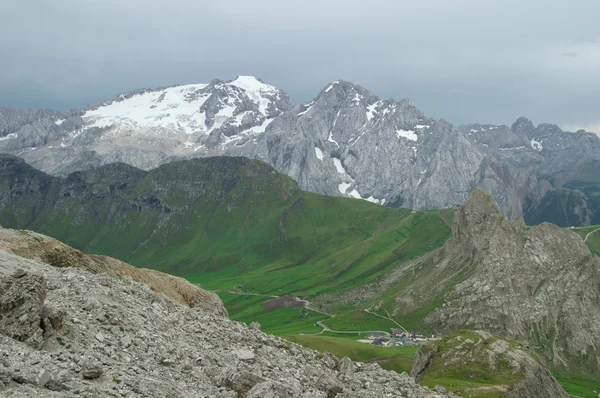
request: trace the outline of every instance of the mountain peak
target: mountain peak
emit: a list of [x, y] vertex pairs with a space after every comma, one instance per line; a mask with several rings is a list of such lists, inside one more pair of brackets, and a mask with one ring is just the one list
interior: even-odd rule
[[489, 238], [490, 231], [504, 229], [503, 224], [509, 225], [508, 219], [504, 215], [491, 195], [480, 188], [475, 188], [468, 196], [464, 203], [460, 206], [455, 215], [452, 228], [453, 232], [453, 238], [456, 242], [460, 242], [478, 251], [486, 249], [490, 245]]
[[276, 87], [270, 84], [266, 83], [258, 77], [247, 75], [238, 75], [235, 79], [226, 83], [228, 85], [235, 86], [239, 88], [243, 89], [248, 92], [274, 92], [279, 91]]
[[512, 131], [515, 133], [525, 134], [534, 130], [535, 130], [535, 127], [531, 121], [525, 117], [520, 117], [512, 124], [511, 128], [511, 132]]

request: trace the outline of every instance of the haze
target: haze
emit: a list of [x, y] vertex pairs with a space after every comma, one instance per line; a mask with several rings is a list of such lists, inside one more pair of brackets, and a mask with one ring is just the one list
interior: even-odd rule
[[0, 106], [65, 109], [77, 108], [114, 97], [118, 93], [138, 88], [234, 79], [239, 74], [255, 75], [287, 91], [295, 103], [310, 101], [330, 80], [345, 79], [361, 85], [383, 98], [412, 98], [427, 115], [456, 123], [479, 122], [509, 124], [522, 114], [537, 123], [550, 122], [571, 130], [583, 128], [600, 133], [600, 29], [597, 22], [600, 2], [589, 0], [528, 0], [524, 1], [442, 0], [407, 1], [391, 0], [312, 0], [296, 1], [266, 0], [193, 1], [183, 0], [21, 0], [4, 3], [0, 17]]

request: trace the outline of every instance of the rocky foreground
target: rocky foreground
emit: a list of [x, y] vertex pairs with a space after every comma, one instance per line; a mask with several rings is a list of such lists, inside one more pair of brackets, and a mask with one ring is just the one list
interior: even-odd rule
[[322, 354], [261, 332], [257, 323], [249, 326], [228, 319], [200, 306], [193, 308], [178, 303], [127, 275], [120, 279], [75, 268], [59, 268], [0, 250], [0, 392], [3, 396], [20, 397], [86, 396], [91, 397], [270, 397], [443, 397], [451, 395], [421, 387], [408, 375], [383, 370], [376, 364], [355, 363], [347, 358], [340, 360], [330, 354]]

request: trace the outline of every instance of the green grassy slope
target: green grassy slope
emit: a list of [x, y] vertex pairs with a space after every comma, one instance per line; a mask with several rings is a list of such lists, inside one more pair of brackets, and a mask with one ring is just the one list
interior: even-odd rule
[[600, 225], [585, 226], [587, 227], [576, 228], [570, 229], [579, 235], [584, 239], [588, 236], [586, 243], [591, 252], [595, 253], [596, 255], [600, 255]]
[[299, 336], [298, 335], [284, 336], [289, 340], [310, 348], [323, 352], [327, 351], [333, 353], [339, 358], [348, 357], [356, 361], [367, 362], [378, 362], [384, 369], [410, 373], [415, 354], [418, 348], [416, 346], [396, 347], [380, 347], [354, 341], [348, 339], [318, 335], [314, 336], [306, 335]]
[[[415, 212], [376, 205], [362, 200], [324, 196], [301, 191], [293, 180], [259, 161], [242, 158], [209, 158], [169, 163], [147, 173], [123, 164], [114, 164], [84, 172], [74, 173], [63, 179], [49, 177], [13, 157], [3, 155], [0, 159], [1, 182], [0, 189], [0, 223], [6, 227], [31, 229], [49, 235], [86, 252], [113, 256], [137, 266], [153, 268], [184, 277], [206, 288], [226, 294], [227, 290], [242, 285], [242, 291], [265, 294], [290, 294], [309, 297], [346, 290], [373, 282], [401, 263], [442, 245], [450, 234], [449, 221], [452, 211]], [[233, 319], [260, 319], [267, 324], [288, 320], [289, 314], [276, 310], [266, 314], [256, 299], [250, 304], [239, 297], [225, 298]], [[370, 326], [390, 329], [389, 321], [371, 315]], [[356, 309], [348, 307], [341, 310], [349, 316]], [[344, 322], [345, 314], [340, 313], [335, 322]]]

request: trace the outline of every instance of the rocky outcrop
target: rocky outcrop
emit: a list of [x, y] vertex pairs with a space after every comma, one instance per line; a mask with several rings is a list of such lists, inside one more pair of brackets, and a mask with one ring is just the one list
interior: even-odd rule
[[548, 191], [552, 190], [552, 186], [545, 180], [538, 181], [536, 177], [524, 170], [509, 166], [499, 161], [487, 156], [482, 162], [480, 167], [475, 174], [474, 183], [474, 187], [479, 187], [491, 194], [503, 212], [511, 219], [521, 217], [526, 213], [531, 211], [530, 207], [535, 207], [537, 203]]
[[[527, 203], [523, 212], [529, 212], [526, 222], [537, 225], [542, 222], [551, 222], [562, 226], [583, 225], [600, 223], [600, 203], [596, 198], [600, 190], [600, 185], [596, 177], [600, 168], [600, 140], [596, 134], [582, 130], [575, 132], [563, 131], [554, 124], [542, 123], [536, 126], [528, 119], [521, 117], [511, 127], [503, 126], [473, 124], [459, 127], [465, 135], [484, 153], [502, 163], [528, 172], [542, 179], [548, 180], [556, 190], [552, 190], [545, 197], [539, 196], [537, 201]], [[502, 208], [502, 201], [494, 194]]]
[[453, 275], [454, 281], [449, 292], [443, 295], [444, 304], [428, 316], [424, 321], [449, 333], [463, 328], [482, 329], [507, 338], [525, 342], [556, 368], [599, 376], [600, 352], [597, 345], [600, 337], [600, 258], [592, 254], [578, 235], [550, 224], [544, 224], [529, 228], [520, 220], [511, 223], [500, 210], [489, 194], [478, 189], [473, 191], [463, 205], [456, 212], [453, 223], [453, 234], [435, 260], [437, 269]]
[[42, 339], [43, 332], [40, 326], [46, 294], [46, 283], [45, 279], [38, 275], [31, 275], [20, 269], [15, 269], [12, 275], [4, 277], [0, 279], [0, 333], [19, 341], [27, 343], [35, 347], [39, 345]]
[[[6, 308], [17, 308], [3, 305], [8, 301], [35, 304], [22, 307], [28, 318], [38, 318], [39, 326], [40, 307], [39, 282], [47, 286], [45, 303], [64, 310], [64, 325], [56, 334], [42, 341], [43, 349], [38, 349], [7, 335], [5, 328], [0, 328], [0, 388], [3, 395], [18, 397], [79, 395], [83, 396], [176, 397], [200, 396], [215, 397], [380, 397], [384, 396], [441, 397], [452, 396], [419, 386], [407, 375], [383, 370], [376, 364], [359, 364], [353, 377], [339, 371], [329, 363], [330, 357], [263, 333], [258, 330], [219, 316], [203, 308], [191, 308], [177, 303], [146, 285], [129, 279], [120, 279], [75, 268], [57, 268], [0, 250], [0, 276], [18, 282], [25, 291], [37, 292], [23, 300], [3, 282], [0, 297], [3, 319]], [[343, 369], [349, 369], [348, 360], [343, 360]], [[12, 276], [16, 269], [24, 270], [17, 276]], [[29, 323], [25, 323], [22, 330], [29, 330]]]
[[127, 278], [134, 281], [146, 284], [156, 291], [164, 294], [179, 303], [194, 308], [201, 308], [218, 316], [228, 317], [227, 312], [222, 302], [217, 295], [193, 285], [184, 279], [150, 269], [137, 268], [110, 257], [94, 255], [87, 255], [52, 238], [29, 231], [4, 229], [0, 226], [0, 249], [13, 253], [25, 258], [38, 260], [56, 267], [71, 267], [83, 269], [93, 273], [101, 273], [118, 278]]
[[539, 397], [558, 398], [564, 398], [569, 397], [547, 368], [540, 363], [534, 355], [518, 343], [504, 340], [481, 331], [463, 331], [447, 337], [440, 341], [431, 341], [421, 346], [418, 351], [412, 373], [419, 381], [424, 382], [431, 380], [442, 380], [449, 375], [455, 375], [458, 371], [466, 380], [478, 383], [481, 387], [466, 388], [455, 392], [464, 394], [489, 392], [497, 396], [517, 398]]

